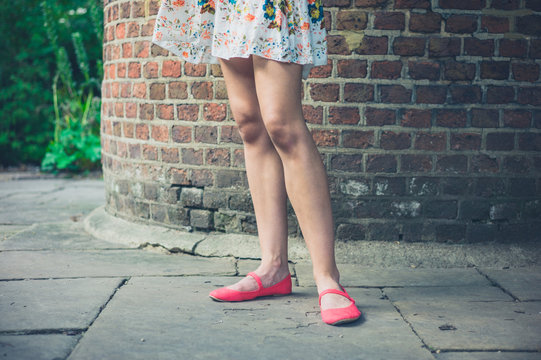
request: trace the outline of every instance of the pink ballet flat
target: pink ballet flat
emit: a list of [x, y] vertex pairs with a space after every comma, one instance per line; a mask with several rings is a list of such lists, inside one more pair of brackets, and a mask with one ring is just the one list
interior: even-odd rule
[[256, 281], [259, 289], [251, 291], [238, 291], [223, 287], [212, 291], [209, 295], [213, 300], [217, 301], [234, 302], [250, 300], [264, 296], [278, 296], [290, 294], [292, 290], [291, 274], [288, 274], [281, 282], [266, 288], [263, 287], [261, 280], [255, 273], [251, 272], [246, 275], [253, 277]]
[[331, 293], [340, 295], [345, 297], [351, 301], [351, 303], [349, 306], [342, 308], [334, 308], [325, 310], [321, 310], [321, 314], [322, 320], [326, 323], [330, 325], [337, 325], [352, 322], [360, 318], [361, 313], [356, 306], [354, 301], [347, 293], [345, 289], [341, 285], [342, 291], [334, 289], [329, 289], [322, 291], [319, 295], [319, 304], [321, 308], [321, 298], [326, 294]]

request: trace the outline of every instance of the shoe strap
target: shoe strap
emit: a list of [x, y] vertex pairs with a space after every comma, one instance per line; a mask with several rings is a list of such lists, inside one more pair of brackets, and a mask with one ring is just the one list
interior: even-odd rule
[[355, 302], [348, 294], [344, 288], [340, 285], [343, 291], [342, 291], [335, 289], [329, 289], [322, 291], [319, 295], [319, 305], [321, 305], [321, 300], [324, 295], [331, 293], [343, 296], [350, 300], [354, 305]]
[[255, 279], [258, 285], [258, 290], [261, 290], [263, 287], [262, 282], [259, 276], [253, 272], [251, 272], [246, 275], [249, 276], [250, 276]]

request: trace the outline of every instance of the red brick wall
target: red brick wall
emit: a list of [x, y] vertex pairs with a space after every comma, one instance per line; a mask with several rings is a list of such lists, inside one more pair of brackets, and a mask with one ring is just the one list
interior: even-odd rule
[[[532, 241], [541, 234], [541, 2], [533, 0], [329, 0], [325, 1], [329, 49], [329, 65], [313, 69], [310, 78], [304, 82], [304, 113], [329, 173], [337, 240], [432, 241], [446, 242]], [[242, 144], [227, 103], [227, 96], [219, 65], [192, 65], [181, 61], [150, 42], [158, 1], [105, 0], [105, 27], [102, 129], [103, 163], [108, 211], [124, 218], [175, 227], [190, 226], [196, 229], [254, 233], [256, 229], [244, 169]], [[294, 213], [290, 211], [290, 234], [299, 234]]]

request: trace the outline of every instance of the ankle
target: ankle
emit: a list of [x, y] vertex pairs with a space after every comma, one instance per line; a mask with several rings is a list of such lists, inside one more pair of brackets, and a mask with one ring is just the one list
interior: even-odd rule
[[324, 290], [333, 288], [334, 289], [341, 290], [340, 285], [340, 274], [337, 268], [335, 271], [323, 273], [317, 273], [319, 274], [314, 273], [314, 277], [318, 291], [318, 292], [322, 292]]

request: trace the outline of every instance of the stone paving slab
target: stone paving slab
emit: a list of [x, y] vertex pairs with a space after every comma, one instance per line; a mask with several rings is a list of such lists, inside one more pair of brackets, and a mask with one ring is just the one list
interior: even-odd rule
[[235, 275], [236, 271], [232, 260], [228, 258], [212, 259], [202, 258], [186, 255], [166, 255], [154, 253], [148, 251], [134, 250], [101, 250], [80, 251], [76, 250], [56, 251], [8, 251], [0, 252], [0, 279], [47, 278], [70, 277], [115, 277], [161, 275], [165, 276], [194, 275]]
[[41, 360], [64, 359], [68, 356], [79, 340], [82, 335], [43, 334], [37, 335], [0, 335], [0, 358], [7, 360]]
[[67, 279], [45, 280], [11, 281], [0, 282], [0, 331], [19, 331], [49, 329], [84, 329], [89, 326], [98, 313], [100, 309], [109, 299], [121, 282], [119, 278], [102, 278], [100, 279]]
[[521, 301], [529, 301], [536, 300], [541, 301], [541, 268], [539, 267], [523, 269], [525, 268], [500, 270], [492, 269], [482, 269], [480, 270], [491, 279], [511, 293], [514, 296]]
[[348, 326], [332, 327], [321, 323], [317, 302], [317, 294], [314, 288], [294, 288], [294, 294], [286, 297], [266, 298], [244, 303], [221, 303], [210, 300], [207, 295], [214, 287], [223, 285], [225, 278], [186, 277], [182, 278], [132, 278], [118, 292], [82, 339], [72, 354], [69, 360], [96, 359], [239, 359], [372, 359], [434, 359], [395, 310], [388, 300], [382, 299], [380, 289], [353, 289], [351, 295], [361, 300], [365, 314], [362, 320]]
[[441, 360], [539, 360], [541, 357], [541, 353], [537, 352], [499, 352], [451, 352], [436, 354], [436, 359]]
[[537, 351], [541, 350], [541, 302], [516, 302], [499, 288], [491, 286], [453, 286], [444, 287], [384, 288], [385, 293], [428, 346], [434, 349], [449, 350], [524, 350]]
[[115, 244], [94, 238], [85, 232], [81, 222], [65, 222], [63, 223], [47, 223], [35, 224], [11, 236], [6, 240], [0, 242], [0, 250], [28, 250], [59, 249], [63, 250], [74, 249], [95, 249], [126, 248], [127, 246], [120, 244]]
[[0, 224], [31, 224], [39, 222], [67, 221], [71, 218], [80, 218], [104, 203], [104, 186], [102, 180], [88, 180], [81, 182], [74, 180], [27, 180], [16, 182], [0, 182]]
[[[369, 268], [353, 264], [337, 264], [341, 274], [341, 282], [343, 286], [384, 287], [402, 286], [406, 287], [411, 286], [461, 286], [472, 285], [485, 286], [491, 283], [474, 269], [428, 269], [422, 268], [414, 269], [410, 268], [396, 269]], [[312, 273], [312, 265], [309, 263], [297, 263], [295, 266], [296, 275], [300, 286], [315, 286]]]

